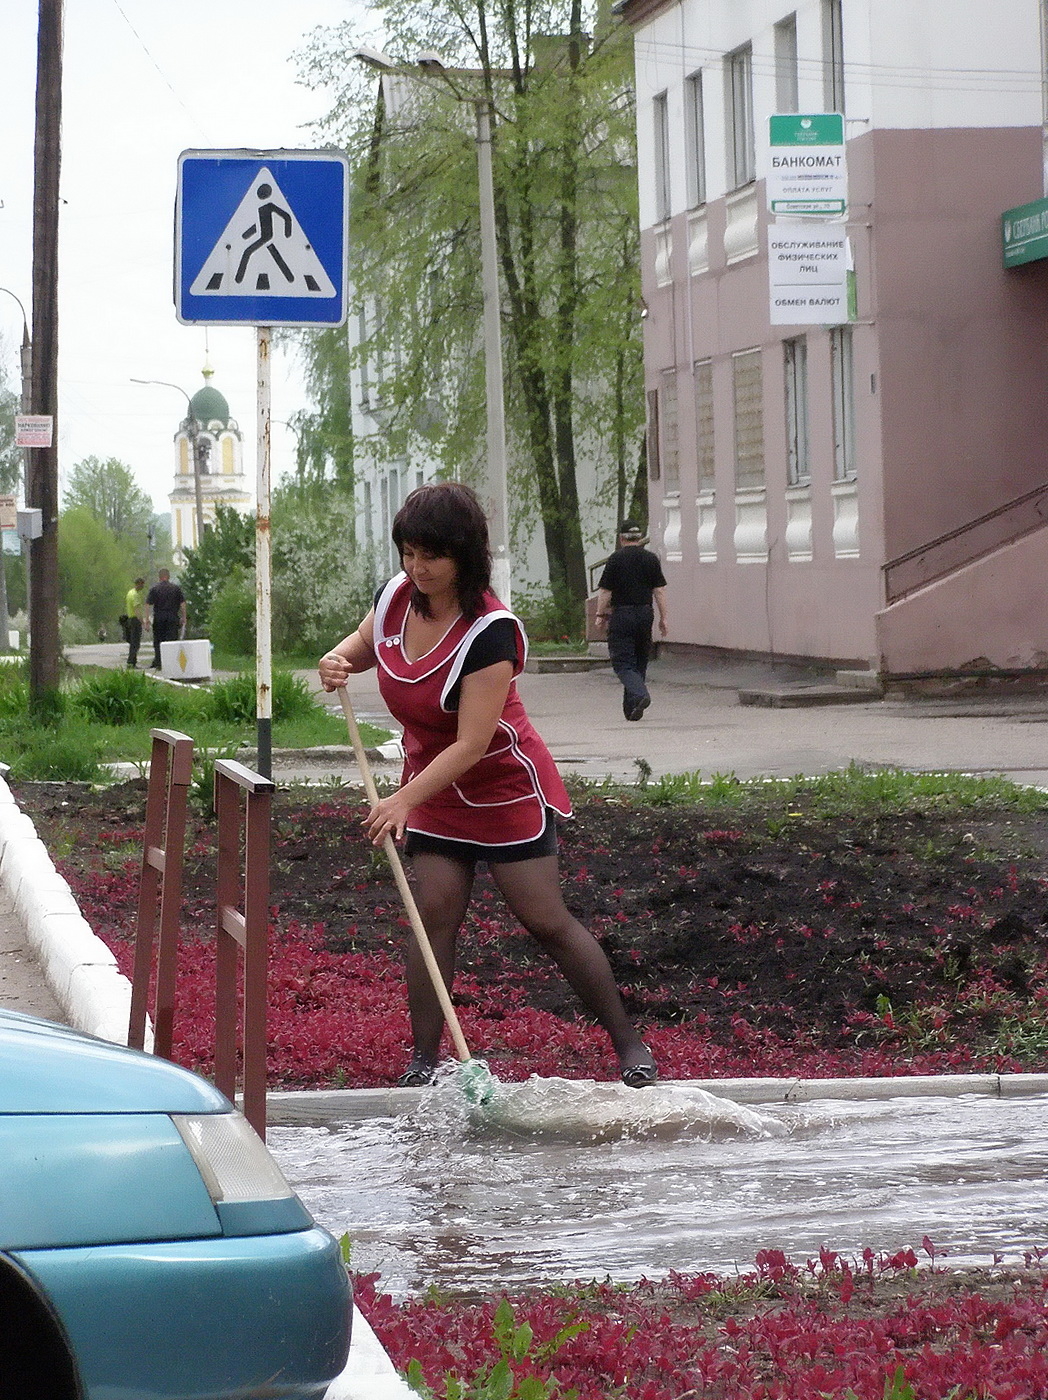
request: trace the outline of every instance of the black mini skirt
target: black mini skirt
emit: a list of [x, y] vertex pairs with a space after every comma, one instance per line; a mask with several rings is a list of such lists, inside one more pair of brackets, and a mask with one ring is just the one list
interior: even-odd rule
[[404, 853], [408, 858], [424, 852], [443, 855], [466, 863], [485, 862], [489, 865], [513, 863], [556, 854], [558, 849], [557, 813], [548, 806], [545, 810], [546, 821], [543, 833], [531, 840], [504, 845], [465, 841], [408, 831], [406, 835]]

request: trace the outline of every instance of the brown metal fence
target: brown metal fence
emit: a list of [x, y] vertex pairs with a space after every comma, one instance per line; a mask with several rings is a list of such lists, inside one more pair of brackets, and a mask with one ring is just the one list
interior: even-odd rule
[[176, 963], [188, 794], [192, 773], [193, 739], [177, 731], [155, 729], [151, 731], [152, 742], [140, 888], [136, 927], [135, 950], [128, 1036], [129, 1046], [144, 1049], [154, 951], [156, 946], [156, 970], [153, 1051], [170, 1060], [176, 996]]
[[266, 1027], [269, 897], [269, 859], [273, 782], [234, 761], [221, 759], [214, 762], [215, 808], [218, 825], [218, 855], [215, 1084], [231, 1100], [235, 1099], [237, 1068], [239, 962], [243, 954], [242, 1074], [244, 1115], [264, 1140], [266, 1129]]

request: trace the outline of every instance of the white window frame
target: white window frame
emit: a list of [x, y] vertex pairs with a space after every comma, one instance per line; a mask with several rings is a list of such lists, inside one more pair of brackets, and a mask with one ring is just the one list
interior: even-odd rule
[[653, 98], [653, 148], [655, 207], [656, 221], [661, 223], [669, 219], [671, 211], [671, 199], [668, 94], [664, 91]]
[[845, 113], [845, 76], [843, 32], [842, 0], [822, 0], [824, 102], [826, 111]]
[[[736, 492], [764, 490], [766, 484], [763, 411], [763, 375], [762, 352], [759, 347], [733, 353], [732, 358], [735, 483]], [[739, 390], [746, 388], [744, 376], [755, 378], [756, 390], [748, 395], [748, 403], [743, 400]]]
[[675, 369], [662, 370], [660, 377], [659, 434], [663, 491], [666, 496], [680, 492], [679, 427], [679, 412], [677, 374]]
[[701, 69], [685, 78], [685, 131], [688, 201], [689, 209], [703, 205], [707, 199], [703, 73]]
[[712, 359], [695, 361], [693, 368], [696, 430], [696, 464], [698, 491], [712, 493], [715, 489], [715, 432]]
[[857, 475], [854, 411], [853, 337], [851, 327], [844, 326], [830, 329], [831, 385], [833, 412], [834, 454], [834, 480], [839, 481], [855, 480]]
[[728, 182], [731, 190], [753, 183], [756, 177], [756, 158], [753, 97], [753, 63], [752, 44], [747, 43], [725, 56], [725, 94], [728, 137]]
[[780, 113], [795, 113], [799, 111], [799, 73], [798, 62], [797, 17], [795, 12], [774, 25], [775, 82], [776, 88], [776, 111]]
[[785, 403], [787, 442], [787, 485], [792, 486], [807, 485], [811, 477], [809, 439], [807, 349], [807, 339], [803, 336], [783, 341]]

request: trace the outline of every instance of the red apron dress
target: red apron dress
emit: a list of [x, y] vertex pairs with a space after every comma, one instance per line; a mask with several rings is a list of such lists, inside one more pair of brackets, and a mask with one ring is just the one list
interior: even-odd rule
[[[481, 843], [493, 847], [513, 845], [540, 837], [545, 828], [547, 806], [566, 818], [571, 814], [570, 800], [550, 754], [529, 721], [513, 681], [487, 752], [452, 784], [412, 810], [406, 830], [451, 840]], [[522, 625], [489, 591], [484, 596], [484, 612], [471, 621], [459, 616], [434, 648], [414, 662], [408, 659], [402, 642], [412, 589], [411, 581], [401, 572], [384, 587], [376, 605], [374, 629], [379, 688], [387, 707], [404, 729], [405, 763], [401, 783], [409, 781], [457, 738], [458, 710], [446, 708], [448, 696], [458, 680], [472, 641], [496, 619], [511, 619], [517, 627], [517, 655], [514, 675], [519, 674], [526, 660], [527, 644]]]

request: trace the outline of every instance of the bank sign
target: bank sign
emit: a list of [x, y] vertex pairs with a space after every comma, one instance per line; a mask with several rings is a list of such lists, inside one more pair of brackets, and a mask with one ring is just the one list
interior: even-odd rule
[[770, 319], [771, 325], [836, 325], [848, 322], [848, 272], [849, 252], [845, 231], [840, 227], [778, 222], [768, 228]]
[[1007, 210], [1002, 216], [1003, 262], [1005, 269], [1048, 257], [1048, 199], [1041, 199]]
[[817, 217], [825, 219], [842, 219], [847, 213], [847, 174], [843, 115], [839, 113], [772, 115], [769, 120], [769, 149], [766, 186], [769, 213], [778, 217]]

